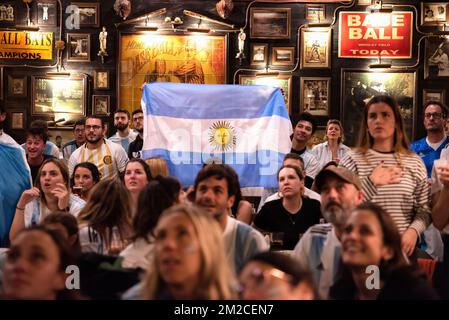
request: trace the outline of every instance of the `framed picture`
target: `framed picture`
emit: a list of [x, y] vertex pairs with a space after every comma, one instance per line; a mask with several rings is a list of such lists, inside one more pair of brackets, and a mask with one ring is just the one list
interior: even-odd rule
[[295, 47], [274, 47], [272, 48], [271, 63], [273, 65], [293, 65], [295, 62]]
[[109, 83], [109, 71], [107, 70], [95, 70], [94, 73], [94, 89], [105, 90], [109, 89], [110, 88]]
[[291, 91], [292, 75], [283, 75], [273, 76], [269, 75], [265, 76], [247, 75], [239, 75], [239, 84], [248, 85], [268, 85], [280, 88], [282, 92], [286, 106], [288, 110], [289, 114], [291, 114]]
[[86, 114], [86, 100], [87, 84], [85, 76], [72, 76], [71, 78], [67, 78], [40, 76], [32, 76], [32, 115], [53, 115], [58, 114], [58, 118], [65, 118], [66, 121]]
[[253, 65], [266, 66], [268, 62], [268, 44], [263, 44], [251, 43], [250, 46], [250, 65]]
[[15, 4], [18, 1], [2, 1], [0, 4], [0, 24], [5, 25], [15, 24], [17, 13], [18, 15]]
[[290, 39], [291, 19], [291, 8], [274, 8], [272, 7], [256, 8], [251, 7], [250, 10], [250, 34], [251, 38], [268, 39]]
[[445, 89], [423, 89], [423, 105], [427, 103], [429, 101], [437, 101], [441, 103], [445, 104]]
[[110, 111], [110, 96], [108, 95], [93, 95], [92, 98], [92, 108], [93, 114], [102, 115], [108, 115]]
[[56, 0], [37, 0], [37, 24], [40, 26], [56, 26], [57, 24], [57, 5]]
[[8, 75], [8, 96], [11, 97], [26, 97], [27, 95], [27, 76], [20, 76], [20, 77]]
[[[118, 98], [117, 105], [124, 106], [131, 112], [141, 107], [142, 85], [149, 82], [172, 82], [206, 84], [227, 84], [227, 35], [205, 35], [200, 37], [196, 35], [183, 35], [173, 34], [168, 35], [156, 34], [148, 38], [148, 34], [142, 33], [124, 33], [119, 33], [119, 57], [117, 62], [118, 84]], [[145, 63], [139, 63], [138, 61], [142, 56], [146, 57]], [[164, 47], [168, 50], [160, 50]], [[153, 54], [148, 55], [149, 51]]]
[[79, 10], [79, 23], [80, 27], [98, 27], [100, 26], [99, 17], [99, 11], [100, 13], [99, 7], [100, 3], [91, 2], [93, 3], [76, 2], [72, 2], [71, 5], [75, 5], [78, 6]]
[[305, 11], [305, 19], [310, 21], [313, 22], [321, 22], [325, 20], [325, 5], [323, 4], [306, 4]]
[[23, 112], [11, 112], [11, 129], [20, 129], [24, 130], [26, 121], [25, 120], [25, 113]]
[[329, 116], [330, 112], [329, 106], [330, 102], [330, 85], [331, 77], [301, 77], [300, 86], [300, 112], [308, 112], [316, 116]]
[[431, 37], [425, 39], [424, 69], [424, 75], [425, 79], [431, 78], [432, 79], [449, 77], [449, 40], [445, 37]]
[[385, 72], [348, 69], [342, 69], [341, 113], [340, 118], [342, 122], [345, 134], [345, 144], [352, 147], [356, 144], [363, 115], [365, 105], [374, 95], [386, 94], [395, 98], [399, 105], [405, 126], [405, 130], [408, 136], [410, 141], [414, 141], [414, 131], [416, 115], [416, 73], [413, 71], [403, 71], [389, 70]]
[[316, 68], [331, 68], [331, 29], [325, 28], [306, 28], [301, 30], [301, 56], [300, 65], [301, 69]]
[[421, 25], [426, 26], [432, 26], [443, 25], [447, 23], [448, 19], [447, 14], [448, 16], [448, 4], [446, 1], [445, 3], [441, 2], [427, 3], [421, 2]]
[[91, 45], [90, 34], [79, 34], [67, 33], [67, 42], [68, 46], [67, 51], [67, 61], [86, 62], [90, 62], [90, 55]]

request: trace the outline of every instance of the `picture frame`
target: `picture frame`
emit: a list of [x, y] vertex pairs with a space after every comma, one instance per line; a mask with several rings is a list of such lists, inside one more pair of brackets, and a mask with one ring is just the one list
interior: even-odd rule
[[27, 76], [16, 76], [8, 75], [8, 97], [15, 98], [20, 98], [27, 97]]
[[107, 70], [94, 70], [94, 89], [99, 90], [106, 90], [110, 89], [110, 72]]
[[272, 49], [271, 60], [271, 64], [275, 66], [293, 65], [295, 62], [295, 47], [273, 47]]
[[68, 46], [67, 51], [67, 62], [90, 62], [91, 42], [90, 34], [86, 33], [67, 33], [67, 42]]
[[100, 25], [99, 17], [100, 11], [100, 4], [95, 2], [88, 3], [86, 2], [72, 2], [71, 5], [75, 5], [78, 6], [79, 10], [79, 26], [82, 27], [87, 27], [98, 28]]
[[73, 75], [69, 78], [64, 78], [48, 76], [32, 76], [32, 115], [40, 115], [53, 116], [57, 114], [58, 118], [63, 118], [67, 121], [71, 119], [86, 115], [86, 104], [87, 82], [85, 76], [77, 75]]
[[449, 78], [449, 40], [445, 37], [431, 37], [425, 39], [424, 66], [424, 79], [432, 79]]
[[291, 8], [265, 7], [260, 7], [254, 8], [253, 6], [250, 10], [250, 37], [254, 39], [290, 39], [291, 30]]
[[92, 98], [92, 113], [98, 115], [109, 115], [110, 111], [110, 96], [108, 95], [93, 95]]
[[16, 130], [25, 130], [25, 123], [26, 125], [25, 116], [26, 112], [18, 112], [15, 111], [11, 112], [11, 129]]
[[269, 75], [257, 75], [259, 76], [253, 75], [239, 75], [239, 84], [246, 85], [269, 85], [280, 88], [282, 92], [287, 109], [289, 114], [291, 114], [291, 107], [292, 99], [291, 97], [292, 75], [279, 75], [275, 76]]
[[306, 4], [305, 9], [305, 19], [311, 22], [318, 22], [316, 23], [322, 22], [326, 19], [325, 8], [326, 8], [324, 4]]
[[330, 87], [331, 77], [300, 77], [300, 112], [308, 112], [315, 116], [330, 116], [330, 102], [331, 98], [330, 93]]
[[53, 27], [57, 26], [57, 12], [58, 12], [57, 8], [57, 4], [56, 0], [38, 0], [36, 1], [37, 5], [37, 24], [40, 26], [44, 26]]
[[17, 15], [18, 14], [16, 6], [17, 1], [2, 1], [2, 3], [0, 3], [0, 24], [3, 25], [14, 25], [16, 21]]
[[410, 141], [415, 140], [416, 112], [416, 97], [417, 79], [415, 70], [388, 70], [384, 71], [349, 69], [343, 68], [341, 78], [342, 79], [341, 86], [340, 118], [345, 132], [345, 144], [351, 147], [355, 146], [363, 117], [363, 114], [366, 102], [375, 95], [386, 94], [395, 98], [398, 103], [404, 122], [404, 128]]
[[429, 3], [421, 2], [421, 26], [440, 26], [446, 24], [448, 20], [448, 2], [435, 2]]
[[444, 89], [423, 89], [423, 105], [424, 105], [429, 101], [437, 101], [441, 103], [445, 104], [446, 94], [446, 90]]
[[250, 46], [250, 65], [257, 66], [266, 66], [268, 62], [268, 44], [251, 43]]
[[300, 69], [329, 69], [331, 66], [331, 28], [303, 28], [301, 31], [301, 52]]

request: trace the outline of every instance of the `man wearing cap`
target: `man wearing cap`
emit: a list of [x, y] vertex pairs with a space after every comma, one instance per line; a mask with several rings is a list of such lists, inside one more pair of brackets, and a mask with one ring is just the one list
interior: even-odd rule
[[294, 249], [294, 255], [300, 262], [303, 266], [308, 268], [312, 272], [315, 284], [322, 299], [328, 299], [329, 288], [333, 285], [336, 278], [340, 260], [341, 245], [340, 238], [346, 223], [353, 209], [363, 201], [363, 195], [359, 179], [351, 172], [346, 169], [337, 167], [324, 169], [316, 176], [315, 185], [317, 191], [321, 193], [321, 210], [322, 214], [329, 223], [316, 225], [308, 229]]

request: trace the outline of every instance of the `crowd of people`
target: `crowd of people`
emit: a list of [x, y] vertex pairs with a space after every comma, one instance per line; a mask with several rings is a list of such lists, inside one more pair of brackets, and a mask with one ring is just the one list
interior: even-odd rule
[[[230, 165], [207, 162], [198, 173], [192, 186], [181, 185], [162, 158], [142, 159], [143, 111], [119, 109], [114, 113], [115, 134], [108, 139], [105, 135], [104, 119], [94, 114], [76, 122], [73, 128], [74, 139], [63, 146], [61, 152], [48, 139], [48, 129], [45, 121], [35, 120], [28, 128], [24, 145], [20, 146], [2, 129], [7, 113], [0, 103], [0, 162], [6, 173], [0, 178], [2, 196], [0, 233], [0, 299], [205, 299], [350, 300], [449, 299], [449, 139], [445, 132], [447, 109], [441, 102], [431, 101], [422, 107], [426, 137], [410, 144], [405, 133], [402, 117], [396, 101], [388, 96], [375, 96], [366, 104], [357, 147], [344, 146], [344, 133], [340, 120], [332, 119], [327, 123], [325, 142], [312, 147], [308, 144], [317, 127], [315, 118], [307, 113], [301, 113], [293, 131], [291, 152], [286, 154], [277, 174], [278, 188], [262, 190], [258, 211], [240, 186], [239, 177]], [[68, 288], [69, 267], [79, 268], [79, 284]]]

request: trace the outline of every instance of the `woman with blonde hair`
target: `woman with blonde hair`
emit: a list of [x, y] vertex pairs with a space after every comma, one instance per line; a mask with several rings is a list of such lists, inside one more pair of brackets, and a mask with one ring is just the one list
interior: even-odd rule
[[164, 177], [169, 176], [169, 171], [168, 166], [165, 160], [161, 158], [157, 157], [152, 157], [154, 158], [149, 158], [144, 161], [148, 164], [152, 177], [156, 177], [159, 175]]
[[365, 108], [360, 132], [358, 148], [348, 153], [339, 165], [357, 173], [362, 183], [365, 200], [373, 202], [384, 208], [391, 216], [400, 231], [402, 240], [402, 248], [409, 257], [414, 251], [419, 236], [429, 226], [430, 220], [429, 195], [429, 186], [427, 182], [427, 172], [424, 164], [420, 157], [409, 150], [409, 143], [405, 132], [402, 118], [396, 101], [391, 97], [382, 95], [371, 98]]
[[148, 271], [147, 275], [141, 284], [141, 294], [144, 299], [200, 299], [204, 300], [231, 299], [236, 298], [234, 287], [236, 283], [229, 264], [226, 259], [222, 233], [217, 223], [210, 215], [198, 208], [190, 205], [178, 205], [165, 210], [162, 214], [155, 229], [155, 257]]
[[327, 123], [325, 134], [325, 142], [319, 144], [313, 147], [312, 151], [317, 159], [321, 168], [326, 164], [331, 161], [339, 162], [351, 149], [347, 146], [343, 144], [344, 138], [344, 133], [343, 128], [340, 121], [336, 119], [330, 119]]
[[79, 235], [82, 252], [94, 252], [101, 254], [116, 255], [124, 248], [131, 233], [131, 220], [130, 197], [120, 180], [116, 178], [102, 180], [96, 185], [92, 191], [90, 198], [86, 205], [80, 213], [78, 218], [79, 226]]

